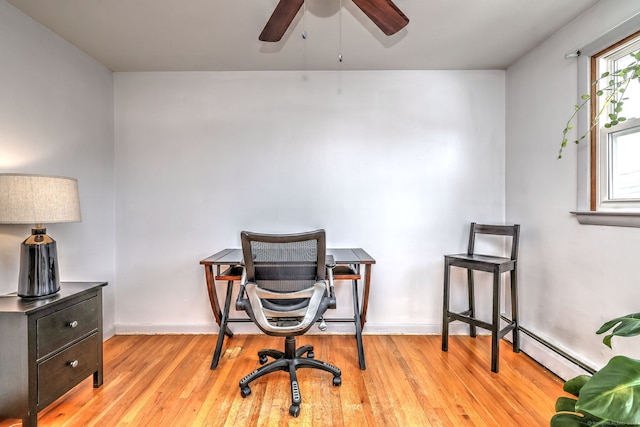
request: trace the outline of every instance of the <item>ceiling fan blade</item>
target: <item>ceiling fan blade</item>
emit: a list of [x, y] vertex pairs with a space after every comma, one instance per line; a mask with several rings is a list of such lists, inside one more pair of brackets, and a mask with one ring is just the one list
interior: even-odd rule
[[391, 0], [353, 0], [356, 5], [370, 18], [373, 23], [377, 26], [387, 35], [392, 35], [394, 34], [403, 28], [409, 23], [409, 19], [404, 14]]
[[293, 20], [303, 4], [304, 0], [280, 0], [274, 11], [259, 37], [259, 41], [272, 42], [276, 42], [280, 40]]

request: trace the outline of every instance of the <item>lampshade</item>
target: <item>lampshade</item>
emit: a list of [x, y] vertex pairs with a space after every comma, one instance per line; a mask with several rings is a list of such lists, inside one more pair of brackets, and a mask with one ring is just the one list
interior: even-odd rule
[[60, 288], [56, 241], [47, 235], [42, 223], [79, 222], [81, 218], [77, 180], [72, 178], [52, 176], [17, 174], [0, 174], [0, 224], [35, 224], [31, 235], [22, 243], [20, 251], [20, 268], [18, 280], [18, 295], [23, 298], [39, 298], [48, 297], [58, 292]]
[[0, 223], [9, 224], [35, 224], [69, 222], [81, 222], [81, 216], [77, 180], [72, 178], [53, 176], [18, 174], [0, 174]]

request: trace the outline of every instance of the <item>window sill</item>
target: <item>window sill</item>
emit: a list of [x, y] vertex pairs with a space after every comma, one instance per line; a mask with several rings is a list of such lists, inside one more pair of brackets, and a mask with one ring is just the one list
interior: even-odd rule
[[640, 212], [624, 212], [602, 211], [572, 211], [571, 213], [575, 215], [580, 224], [591, 225], [604, 225], [609, 226], [632, 227], [640, 228]]

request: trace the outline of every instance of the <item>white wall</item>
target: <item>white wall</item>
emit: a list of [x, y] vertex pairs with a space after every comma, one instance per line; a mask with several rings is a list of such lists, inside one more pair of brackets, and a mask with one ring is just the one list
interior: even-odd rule
[[[32, 173], [68, 176], [78, 178], [83, 222], [78, 224], [49, 224], [46, 231], [57, 241], [61, 280], [66, 281], [109, 281], [112, 285], [105, 289], [104, 308], [105, 334], [112, 333], [114, 318], [114, 280], [115, 276], [113, 114], [113, 85], [111, 72], [4, 1], [0, 0], [0, 172]], [[0, 294], [15, 292], [17, 288], [20, 243], [30, 234], [30, 225], [0, 225]]]
[[[522, 224], [520, 282], [522, 325], [596, 368], [602, 366], [616, 351], [640, 358], [640, 342], [636, 340], [614, 339], [614, 352], [608, 350], [594, 333], [604, 321], [623, 315], [640, 311], [640, 277], [636, 269], [640, 229], [582, 225], [568, 212], [576, 209], [576, 146], [567, 149], [563, 160], [556, 160], [564, 126], [579, 96], [577, 89], [577, 60], [564, 58], [565, 53], [587, 44], [640, 9], [638, 0], [604, 0], [509, 68], [506, 79], [507, 106], [506, 133], [506, 219]], [[565, 378], [575, 373], [537, 346], [527, 341], [524, 348]]]
[[[115, 108], [117, 256], [116, 332], [217, 331], [208, 301], [201, 259], [225, 247], [239, 247], [239, 232], [244, 229], [266, 232], [294, 232], [323, 227], [327, 230], [329, 247], [364, 247], [375, 259], [367, 331], [439, 333], [441, 326], [442, 254], [465, 250], [469, 221], [503, 222], [504, 218], [504, 82], [504, 71], [445, 72], [441, 71], [347, 71], [343, 72], [267, 72], [115, 73]], [[341, 312], [350, 313], [349, 286], [340, 287]], [[463, 300], [461, 291], [455, 305]]]

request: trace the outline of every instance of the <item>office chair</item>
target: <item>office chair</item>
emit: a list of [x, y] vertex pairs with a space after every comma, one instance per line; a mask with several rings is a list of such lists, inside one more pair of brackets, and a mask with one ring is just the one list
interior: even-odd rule
[[[301, 396], [295, 370], [301, 368], [314, 368], [333, 373], [333, 386], [341, 385], [341, 370], [327, 363], [314, 359], [313, 346], [307, 345], [296, 348], [296, 336], [303, 334], [320, 319], [327, 309], [336, 307], [332, 269], [333, 265], [332, 256], [327, 269], [326, 240], [324, 229], [305, 233], [281, 235], [260, 234], [243, 231], [240, 235], [245, 266], [240, 289], [236, 303], [236, 309], [245, 311], [253, 322], [267, 335], [285, 337], [284, 350], [263, 349], [258, 352], [260, 367], [241, 379], [239, 385], [242, 397], [247, 397], [251, 392], [250, 383], [271, 372], [289, 371], [292, 400], [289, 413], [296, 417], [300, 414]], [[267, 364], [269, 356], [276, 359]], [[328, 287], [324, 275], [328, 275]]]
[[[520, 353], [519, 340], [517, 294], [517, 262], [519, 235], [519, 225], [488, 225], [471, 223], [468, 248], [467, 253], [461, 254], [445, 255], [444, 262], [443, 328], [442, 337], [442, 351], [448, 351], [449, 323], [453, 321], [461, 321], [470, 325], [470, 336], [476, 337], [476, 327], [490, 330], [492, 338], [491, 363], [491, 370], [497, 374], [499, 367], [499, 340], [512, 330], [513, 352]], [[490, 323], [475, 318], [474, 277], [474, 271], [483, 271], [492, 273], [493, 277], [492, 296], [492, 317]], [[468, 300], [469, 310], [457, 313], [450, 311], [449, 307], [450, 293], [450, 269], [453, 266], [467, 269]], [[511, 237], [511, 253], [509, 258], [490, 255], [479, 254], [475, 252], [476, 234]], [[506, 272], [510, 272], [511, 304], [511, 320], [500, 315], [501, 275]], [[500, 330], [500, 319], [507, 321], [507, 325]]]

